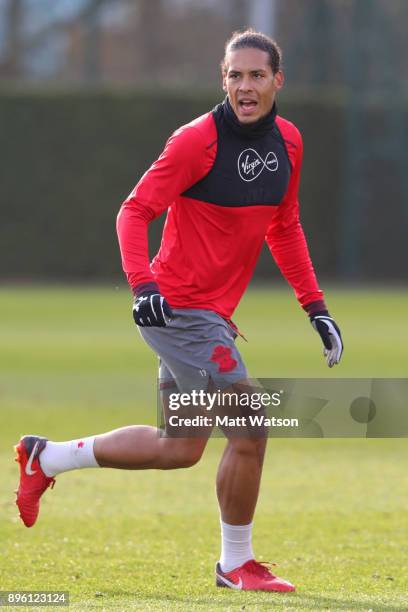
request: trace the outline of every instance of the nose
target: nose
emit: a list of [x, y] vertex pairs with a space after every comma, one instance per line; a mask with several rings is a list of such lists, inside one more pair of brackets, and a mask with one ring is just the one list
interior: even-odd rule
[[252, 89], [250, 77], [249, 75], [243, 75], [243, 76], [240, 83], [240, 88], [239, 86], [240, 91], [247, 92], [251, 90]]

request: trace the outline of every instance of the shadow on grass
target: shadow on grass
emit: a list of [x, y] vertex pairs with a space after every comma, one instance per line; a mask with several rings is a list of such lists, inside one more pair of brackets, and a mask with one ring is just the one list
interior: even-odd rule
[[367, 610], [371, 608], [383, 612], [400, 612], [408, 609], [405, 604], [397, 605], [389, 605], [372, 598], [368, 598], [364, 600], [348, 599], [343, 599], [332, 597], [305, 595], [297, 593], [289, 594], [265, 593], [262, 598], [255, 598], [261, 594], [243, 592], [230, 594], [223, 591], [222, 596], [204, 597], [179, 597], [172, 595], [154, 595], [137, 592], [115, 590], [103, 590], [104, 596], [134, 598], [141, 604], [143, 601], [166, 605], [178, 603], [197, 607], [202, 606], [205, 610], [218, 608], [224, 609], [228, 606], [240, 606], [241, 610], [243, 605], [256, 606], [267, 609], [275, 608], [281, 610], [283, 605], [286, 610], [292, 609], [321, 610]]

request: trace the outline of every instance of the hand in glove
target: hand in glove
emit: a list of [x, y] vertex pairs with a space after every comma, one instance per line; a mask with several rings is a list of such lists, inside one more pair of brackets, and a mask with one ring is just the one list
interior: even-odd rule
[[317, 331], [321, 338], [324, 346], [324, 355], [326, 358], [327, 363], [330, 368], [339, 363], [343, 350], [343, 344], [341, 334], [339, 328], [333, 319], [329, 315], [328, 311], [321, 311], [310, 315], [310, 320], [315, 330]]
[[173, 317], [173, 313], [169, 305], [163, 296], [157, 291], [145, 291], [136, 296], [133, 305], [133, 317], [135, 322], [138, 326], [155, 327], [165, 327], [170, 319]]

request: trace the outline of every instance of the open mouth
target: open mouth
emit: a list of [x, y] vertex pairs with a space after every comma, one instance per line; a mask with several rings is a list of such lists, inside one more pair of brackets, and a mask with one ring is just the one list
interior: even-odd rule
[[240, 99], [238, 103], [240, 111], [244, 113], [245, 114], [249, 114], [253, 112], [257, 107], [258, 105], [257, 101], [249, 99]]

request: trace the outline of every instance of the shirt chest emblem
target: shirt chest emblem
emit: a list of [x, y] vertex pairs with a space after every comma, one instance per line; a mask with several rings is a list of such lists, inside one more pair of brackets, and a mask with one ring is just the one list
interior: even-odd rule
[[239, 177], [244, 181], [249, 182], [253, 181], [257, 178], [266, 170], [270, 172], [275, 172], [278, 170], [279, 164], [276, 154], [272, 151], [268, 152], [264, 160], [262, 157], [255, 149], [251, 148], [244, 149], [239, 155], [237, 161]]

